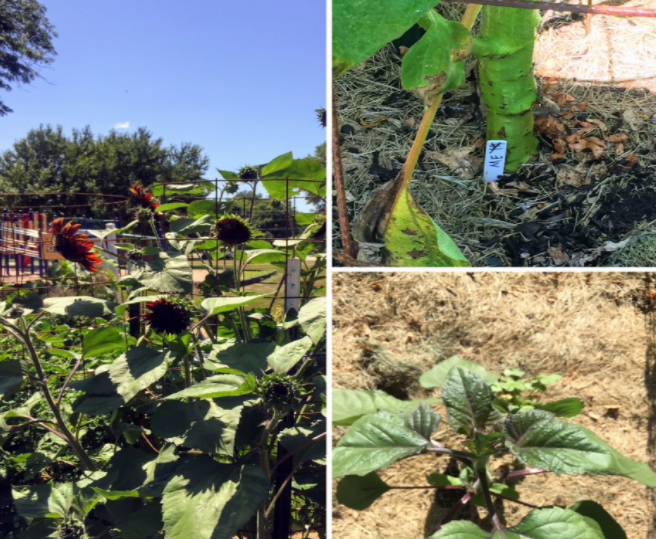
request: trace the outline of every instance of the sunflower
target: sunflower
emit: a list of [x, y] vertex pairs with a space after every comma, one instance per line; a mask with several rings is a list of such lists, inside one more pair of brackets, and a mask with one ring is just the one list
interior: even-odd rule
[[240, 245], [246, 243], [251, 240], [253, 236], [253, 232], [248, 222], [237, 215], [231, 214], [220, 216], [216, 226], [216, 236], [218, 240], [230, 245]]
[[165, 298], [161, 298], [155, 301], [146, 303], [146, 307], [148, 311], [144, 316], [154, 331], [158, 333], [165, 333], [178, 335], [189, 328], [191, 321], [191, 317], [187, 308], [181, 301], [171, 300]]
[[143, 187], [139, 181], [130, 187], [129, 190], [133, 195], [137, 204], [142, 208], [152, 210], [154, 212], [159, 205], [159, 203], [153, 200], [154, 196], [150, 193], [146, 193]]
[[102, 264], [102, 260], [99, 255], [93, 252], [94, 245], [87, 235], [78, 233], [81, 224], [75, 224], [71, 221], [64, 226], [64, 218], [58, 218], [53, 221], [52, 229], [53, 237], [52, 243], [56, 252], [63, 256], [66, 260], [78, 263], [83, 266], [86, 270], [92, 272], [97, 271], [96, 265]]
[[301, 400], [300, 383], [293, 377], [283, 373], [276, 374], [265, 375], [258, 385], [257, 392], [263, 399], [266, 404], [273, 408], [284, 409], [290, 408], [298, 404]]
[[317, 114], [317, 118], [321, 126], [325, 128], [327, 124], [326, 115], [326, 111], [325, 107], [320, 109], [316, 109], [315, 111]]
[[248, 166], [245, 166], [240, 169], [238, 173], [239, 179], [246, 181], [254, 181], [258, 180], [258, 172], [256, 168]]

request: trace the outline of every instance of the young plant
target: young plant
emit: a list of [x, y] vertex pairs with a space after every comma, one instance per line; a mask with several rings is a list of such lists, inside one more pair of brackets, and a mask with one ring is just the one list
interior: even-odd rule
[[[515, 526], [509, 528], [501, 520], [495, 508], [494, 498], [511, 502], [519, 500], [521, 493], [506, 484], [507, 480], [533, 474], [552, 472], [559, 474], [617, 475], [633, 479], [649, 487], [656, 487], [656, 473], [647, 465], [625, 457], [585, 427], [558, 418], [575, 416], [584, 406], [578, 399], [564, 399], [522, 411], [512, 411], [505, 400], [495, 397], [492, 385], [500, 378], [474, 363], [456, 358], [451, 358], [424, 374], [420, 383], [426, 387], [441, 387], [449, 426], [466, 437], [460, 448], [447, 447], [432, 437], [440, 425], [440, 416], [425, 403], [398, 401], [379, 392], [334, 392], [334, 424], [351, 425], [333, 451], [333, 477], [342, 477], [337, 488], [337, 501], [349, 507], [362, 510], [395, 486], [386, 484], [376, 473], [403, 459], [421, 454], [445, 456], [456, 460], [460, 466], [460, 474], [431, 474], [426, 479], [428, 488], [458, 490], [464, 495], [445, 516], [429, 539], [518, 539], [522, 538], [595, 539], [626, 539], [626, 535], [616, 521], [599, 505], [592, 501], [580, 501], [568, 508], [553, 506], [534, 508]], [[490, 464], [494, 458], [512, 456], [516, 465], [526, 465], [525, 469], [493, 475]], [[487, 512], [485, 529], [472, 521], [460, 520], [462, 509], [481, 504]]]
[[537, 152], [537, 140], [533, 133], [533, 114], [531, 108], [538, 94], [532, 72], [532, 58], [535, 28], [539, 20], [538, 11], [503, 7], [484, 7], [481, 36], [472, 38], [470, 32], [481, 6], [469, 5], [461, 23], [446, 20], [434, 10], [435, 1], [414, 0], [360, 1], [335, 0], [333, 7], [333, 64], [336, 77], [370, 56], [391, 40], [398, 38], [416, 23], [426, 32], [404, 55], [402, 65], [402, 85], [423, 100], [426, 110], [411, 150], [397, 178], [375, 193], [353, 223], [353, 236], [359, 243], [379, 245], [382, 264], [398, 266], [468, 266], [468, 262], [448, 235], [442, 231], [412, 198], [409, 189], [414, 169], [444, 93], [463, 85], [465, 60], [472, 54], [479, 57], [479, 83], [487, 115], [487, 138], [508, 140], [507, 170], [513, 171]]

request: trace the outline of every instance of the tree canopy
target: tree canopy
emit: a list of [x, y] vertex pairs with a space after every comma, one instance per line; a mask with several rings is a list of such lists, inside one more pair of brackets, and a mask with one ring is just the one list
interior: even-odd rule
[[88, 205], [86, 212], [96, 218], [113, 217], [119, 210], [124, 216], [127, 209], [124, 205], [107, 204], [116, 200], [111, 197], [75, 196], [67, 193], [92, 193], [129, 196], [128, 187], [137, 181], [146, 186], [154, 182], [192, 181], [201, 180], [208, 167], [209, 160], [200, 146], [190, 143], [184, 143], [178, 146], [165, 147], [162, 138], [156, 138], [145, 128], [141, 128], [130, 134], [124, 134], [113, 131], [108, 135], [95, 137], [89, 127], [73, 131], [70, 137], [65, 135], [61, 126], [55, 128], [41, 125], [38, 129], [31, 130], [26, 137], [14, 143], [13, 148], [0, 155], [0, 193], [39, 193], [35, 195], [17, 197], [12, 201], [15, 205], [32, 206], [35, 210], [60, 205], [64, 207], [55, 209], [55, 213], [66, 213], [66, 208], [75, 205]]
[[[46, 65], [52, 62], [56, 53], [52, 44], [52, 39], [58, 35], [46, 17], [46, 8], [35, 0], [0, 0], [0, 90], [10, 91], [12, 87], [11, 83], [28, 84], [40, 76], [37, 67]], [[4, 116], [13, 111], [0, 98], [0, 116]]]

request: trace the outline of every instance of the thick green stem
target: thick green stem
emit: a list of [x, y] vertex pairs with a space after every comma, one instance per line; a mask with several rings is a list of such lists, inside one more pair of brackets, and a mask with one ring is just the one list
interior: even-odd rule
[[533, 73], [533, 52], [535, 37], [535, 29], [540, 21], [539, 11], [515, 8], [484, 6], [482, 10], [482, 23], [480, 37], [474, 40], [472, 52], [475, 56], [479, 56], [479, 77], [481, 94], [487, 110], [487, 140], [499, 139], [508, 141], [506, 164], [506, 171], [516, 171], [520, 164], [526, 162], [537, 153], [538, 140], [533, 133], [534, 120], [532, 106], [537, 98], [537, 89]]
[[78, 456], [84, 469], [90, 471], [96, 471], [97, 469], [95, 465], [71, 431], [65, 421], [58, 406], [53, 397], [47, 384], [47, 379], [42, 367], [37, 353], [32, 343], [29, 333], [29, 328], [25, 334], [18, 328], [4, 319], [0, 319], [0, 323], [21, 342], [25, 347], [36, 370], [40, 387], [46, 401], [56, 419], [57, 424], [61, 433]]

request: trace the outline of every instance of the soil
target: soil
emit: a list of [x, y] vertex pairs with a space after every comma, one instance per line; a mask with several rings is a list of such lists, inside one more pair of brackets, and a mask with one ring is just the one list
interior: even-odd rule
[[[583, 412], [571, 421], [584, 425], [630, 458], [656, 467], [656, 346], [654, 316], [656, 277], [641, 273], [518, 273], [514, 272], [424, 273], [348, 273], [336, 273], [333, 282], [333, 387], [348, 389], [383, 389], [401, 398], [426, 398], [439, 396], [439, 390], [427, 390], [418, 385], [418, 375], [453, 354], [479, 363], [493, 373], [516, 367], [531, 375], [556, 372], [564, 377], [540, 396], [545, 402], [576, 395], [586, 403]], [[527, 477], [515, 485], [523, 501], [537, 506], [570, 505], [585, 498], [600, 503], [622, 525], [630, 539], [656, 539], [656, 498], [653, 491], [628, 478], [542, 474]], [[335, 503], [333, 510], [333, 535], [340, 538], [425, 539], [456, 500], [423, 489], [390, 491], [363, 512], [354, 511]], [[443, 458], [421, 455], [396, 463], [381, 474], [390, 486], [426, 485], [426, 474], [443, 472], [450, 463]], [[501, 514], [509, 526], [518, 523], [530, 508], [504, 501]], [[432, 437], [449, 446], [457, 447], [460, 439], [444, 424]], [[346, 430], [337, 426], [333, 437], [336, 441]], [[444, 417], [442, 404], [434, 407]], [[482, 509], [477, 518], [486, 517]]]
[[[585, 37], [585, 17], [545, 12], [535, 46], [535, 72], [540, 94], [535, 117], [558, 122], [555, 129], [536, 128], [540, 144], [537, 160], [520, 168], [518, 172], [501, 178], [497, 185], [485, 185], [481, 170], [485, 132], [485, 120], [477, 90], [476, 60], [469, 61], [465, 85], [446, 94], [424, 147], [411, 189], [415, 199], [454, 240], [474, 266], [576, 266], [649, 267], [656, 259], [656, 93], [656, 20], [594, 17], [591, 34]], [[337, 105], [350, 221], [359, 213], [374, 191], [396, 176], [405, 159], [424, 111], [420, 100], [402, 88], [400, 78], [401, 46], [410, 46], [419, 36], [416, 31], [389, 45], [335, 81]], [[597, 137], [604, 149], [597, 154], [567, 141], [561, 154], [558, 149], [561, 141], [592, 125], [582, 137]], [[455, 3], [437, 6], [446, 17], [457, 21], [461, 12]], [[335, 251], [341, 251], [338, 231], [335, 227]], [[656, 0], [648, 0], [643, 7], [656, 7]], [[547, 98], [553, 106], [541, 111]]]

